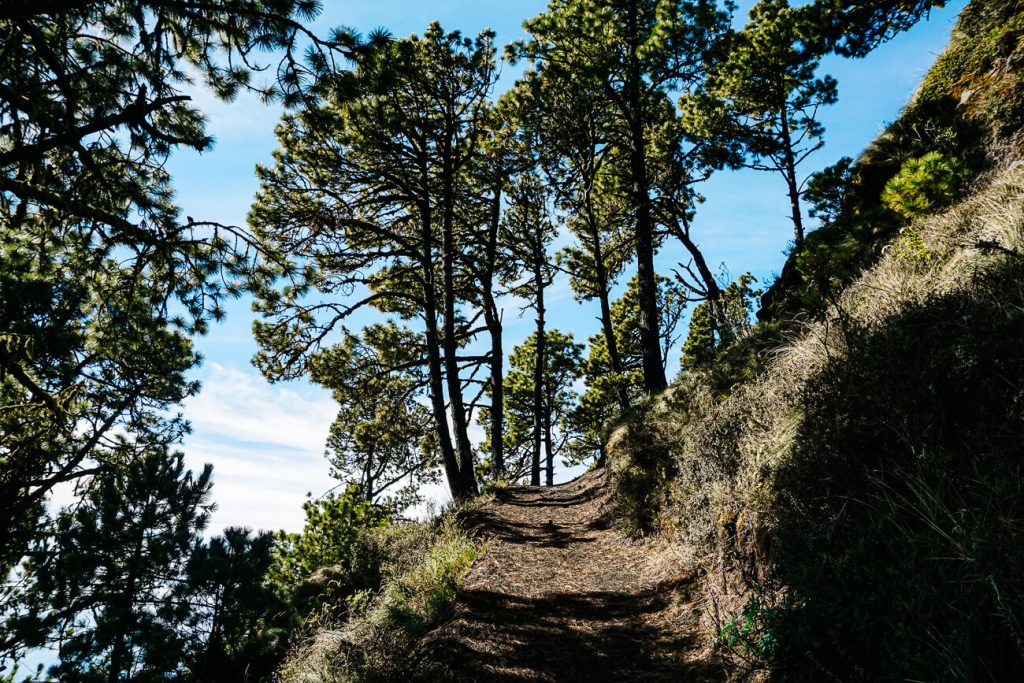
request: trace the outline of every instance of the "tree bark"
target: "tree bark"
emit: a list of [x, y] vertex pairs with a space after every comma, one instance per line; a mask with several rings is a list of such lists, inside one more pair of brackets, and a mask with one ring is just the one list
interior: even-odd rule
[[795, 246], [799, 249], [804, 239], [804, 232], [800, 204], [800, 193], [796, 173], [796, 166], [793, 148], [792, 137], [788, 119], [784, 106], [780, 111], [780, 125], [782, 133], [784, 160], [784, 167], [783, 171], [787, 185], [791, 208], [791, 216], [794, 228], [795, 240]]
[[[600, 305], [602, 329], [604, 334], [609, 357], [610, 369], [617, 377], [621, 377], [622, 369], [610, 308], [610, 296], [607, 270], [605, 266], [600, 234], [596, 221], [591, 190], [587, 188], [585, 203], [587, 213], [586, 218], [592, 244], [591, 250], [594, 258], [596, 286]], [[616, 395], [620, 409], [624, 412], [629, 409], [630, 403], [627, 390], [622, 382], [617, 382]]]
[[635, 214], [636, 247], [639, 305], [639, 321], [644, 387], [649, 394], [660, 392], [668, 386], [661, 356], [656, 277], [653, 263], [654, 241], [649, 192], [650, 186], [648, 175], [644, 126], [645, 117], [641, 87], [642, 76], [639, 62], [637, 41], [638, 25], [637, 8], [634, 0], [628, 10], [630, 41], [625, 89], [626, 99], [629, 110], [626, 114], [630, 137], [630, 165], [632, 185], [631, 191]]
[[502, 321], [493, 296], [493, 282], [497, 253], [497, 239], [500, 221], [501, 188], [497, 186], [494, 191], [487, 246], [486, 282], [482, 285], [485, 322], [491, 338], [490, 380], [491, 388], [491, 407], [490, 412], [492, 476], [495, 480], [501, 479], [505, 473], [503, 441], [504, 426]]
[[534, 281], [536, 289], [536, 349], [534, 373], [534, 420], [533, 449], [531, 465], [531, 485], [540, 486], [541, 445], [544, 422], [543, 380], [546, 361], [545, 355], [546, 347], [545, 312], [544, 291], [545, 287], [543, 267], [545, 257], [542, 227], [538, 222], [534, 255]]
[[423, 253], [422, 258], [425, 338], [431, 406], [443, 466], [451, 494], [454, 500], [459, 501], [469, 498], [471, 494], [465, 490], [460, 475], [460, 471], [449, 428], [445, 404], [442, 362], [440, 352], [440, 342], [437, 322], [438, 318], [433, 259], [432, 212], [428, 200], [423, 200], [421, 208], [421, 236], [423, 243]]
[[553, 465], [554, 459], [552, 437], [551, 414], [552, 397], [547, 394], [544, 415], [544, 429], [545, 451], [545, 477], [547, 486], [553, 486]]
[[468, 497], [477, 494], [477, 489], [474, 468], [474, 455], [468, 435], [467, 417], [458, 364], [458, 347], [456, 339], [456, 304], [454, 277], [455, 248], [454, 233], [454, 175], [450, 133], [445, 135], [442, 147], [442, 215], [441, 219], [442, 237], [443, 316], [443, 348], [445, 373], [458, 469], [458, 474], [464, 496]]

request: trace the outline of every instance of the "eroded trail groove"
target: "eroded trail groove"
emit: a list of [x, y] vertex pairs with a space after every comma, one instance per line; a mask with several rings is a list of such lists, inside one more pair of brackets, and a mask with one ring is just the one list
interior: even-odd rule
[[489, 681], [690, 681], [723, 680], [724, 673], [700, 642], [697, 609], [688, 599], [689, 579], [652, 548], [625, 538], [609, 523], [604, 471], [598, 471], [557, 487], [512, 487], [502, 491], [469, 518], [488, 547], [486, 553], [471, 571], [452, 618], [427, 637], [417, 656], [419, 677], [432, 680]]

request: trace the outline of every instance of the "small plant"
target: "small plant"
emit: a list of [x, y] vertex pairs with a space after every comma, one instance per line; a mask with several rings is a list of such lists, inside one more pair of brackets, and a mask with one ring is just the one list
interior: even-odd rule
[[781, 653], [781, 644], [782, 622], [792, 610], [792, 605], [787, 601], [775, 606], [762, 596], [755, 594], [747, 603], [740, 615], [728, 621], [718, 633], [717, 638], [719, 644], [735, 654], [752, 663], [759, 665], [768, 664], [775, 660]]
[[926, 246], [920, 233], [911, 226], [907, 226], [901, 233], [898, 243], [898, 253], [901, 258], [911, 261], [921, 263], [928, 262], [932, 260], [934, 256], [933, 252]]
[[886, 207], [907, 219], [911, 219], [934, 212], [950, 204], [960, 196], [967, 179], [967, 171], [961, 163], [938, 152], [931, 152], [921, 157], [905, 161], [900, 170], [886, 185], [881, 197], [882, 201]]

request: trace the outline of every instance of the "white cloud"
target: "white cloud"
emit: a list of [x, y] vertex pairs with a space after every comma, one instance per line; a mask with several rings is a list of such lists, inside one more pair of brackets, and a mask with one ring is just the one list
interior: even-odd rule
[[186, 415], [192, 423], [195, 434], [207, 437], [214, 435], [238, 442], [253, 442], [304, 451], [322, 452], [329, 427], [336, 413], [336, 406], [326, 391], [307, 385], [268, 384], [253, 370], [242, 370], [212, 362], [205, 373], [202, 392], [185, 403]]
[[[189, 467], [198, 472], [207, 462], [214, 465], [213, 500], [217, 503], [208, 532], [215, 534], [230, 526], [245, 526], [258, 529], [300, 531], [305, 523], [301, 506], [309, 493], [317, 498], [340, 484], [328, 474], [330, 467], [323, 454], [328, 432], [336, 412], [336, 405], [326, 392], [306, 383], [286, 385], [266, 383], [255, 370], [211, 363], [204, 368], [202, 392], [185, 403], [184, 414], [192, 423], [193, 431], [186, 439], [183, 447]], [[439, 483], [424, 486], [421, 492], [426, 502], [407, 511], [408, 516], [421, 517], [434, 508], [450, 501], [447, 484]], [[482, 430], [474, 424], [471, 428], [473, 440], [482, 438]]]
[[184, 414], [193, 424], [193, 432], [185, 441], [184, 448], [190, 467], [198, 469], [208, 462], [214, 465], [214, 499], [219, 507], [213, 515], [210, 531], [216, 533], [226, 526], [247, 526], [255, 528], [301, 530], [304, 518], [301, 505], [308, 491], [318, 496], [338, 483], [329, 476], [329, 466], [323, 455], [324, 444], [336, 411], [335, 404], [326, 393], [307, 386], [269, 385], [255, 372], [213, 363], [206, 368], [203, 390], [185, 404]]

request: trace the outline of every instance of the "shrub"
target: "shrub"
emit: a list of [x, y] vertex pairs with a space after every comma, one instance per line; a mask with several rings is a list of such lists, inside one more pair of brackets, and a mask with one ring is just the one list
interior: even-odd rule
[[344, 681], [394, 680], [409, 665], [407, 659], [418, 638], [448, 615], [463, 580], [480, 551], [455, 520], [454, 516], [449, 515], [432, 523], [406, 523], [366, 531], [359, 541], [356, 555], [369, 565], [379, 567], [382, 575], [381, 588], [376, 591], [359, 591], [345, 602], [349, 614], [346, 620], [329, 617], [320, 623], [311, 625], [309, 636], [293, 650], [278, 673], [278, 680], [290, 682], [328, 683]]
[[[794, 605], [786, 599], [775, 604], [772, 599], [756, 593], [747, 602], [740, 614], [726, 622], [719, 631], [716, 638], [719, 646], [723, 647], [749, 664], [759, 667], [768, 665], [775, 661], [783, 651], [782, 639], [792, 639], [793, 633], [789, 623], [793, 618]], [[786, 643], [787, 648], [794, 648], [794, 643]]]
[[961, 195], [967, 176], [966, 169], [957, 161], [946, 157], [938, 152], [931, 152], [921, 157], [905, 161], [900, 170], [886, 185], [881, 198], [885, 206], [906, 218], [911, 219], [934, 212], [949, 205]]
[[333, 610], [344, 604], [347, 597], [358, 591], [377, 589], [380, 581], [380, 568], [367, 560], [360, 540], [365, 541], [367, 530], [385, 527], [392, 523], [393, 515], [389, 510], [365, 501], [358, 487], [353, 484], [340, 493], [304, 503], [306, 522], [303, 532], [298, 534], [279, 533], [269, 579], [289, 601], [298, 621], [304, 621], [308, 615], [324, 609]]

